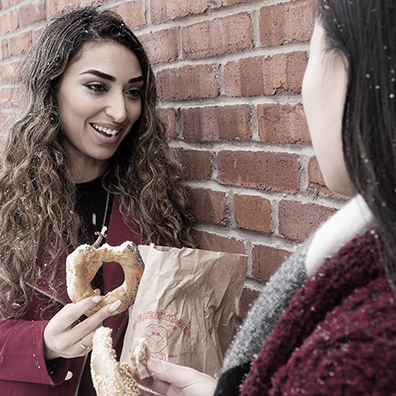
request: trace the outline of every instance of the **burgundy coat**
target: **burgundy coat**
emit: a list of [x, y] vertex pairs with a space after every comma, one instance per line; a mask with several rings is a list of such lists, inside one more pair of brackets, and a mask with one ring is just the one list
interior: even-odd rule
[[[50, 368], [52, 376], [49, 375], [44, 356], [43, 343], [43, 332], [48, 322], [55, 314], [55, 309], [45, 309], [54, 298], [44, 278], [36, 287], [36, 292], [27, 312], [21, 319], [13, 320], [0, 320], [0, 396], [45, 396], [49, 395], [66, 396], [76, 396], [86, 357], [70, 359], [61, 358], [50, 362], [55, 364]], [[132, 241], [136, 244], [141, 244], [139, 233], [126, 225], [119, 211], [119, 200], [115, 196], [113, 203], [109, 226], [106, 241], [109, 245], [116, 246], [127, 240]], [[113, 345], [119, 350], [122, 345], [122, 335], [126, 327], [129, 313], [125, 312], [107, 319], [103, 325], [113, 328]], [[117, 263], [109, 263], [104, 266], [104, 288], [106, 293], [121, 284], [123, 279], [123, 271]], [[66, 281], [65, 256], [57, 277], [59, 281], [58, 294], [56, 300], [63, 305], [71, 303], [66, 290]]]

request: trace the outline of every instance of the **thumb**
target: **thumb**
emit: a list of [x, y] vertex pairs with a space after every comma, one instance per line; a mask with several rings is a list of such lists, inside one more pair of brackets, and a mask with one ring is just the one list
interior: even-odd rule
[[195, 381], [194, 380], [195, 375], [200, 375], [197, 371], [193, 369], [168, 362], [151, 358], [147, 361], [147, 367], [150, 372], [154, 374], [155, 378], [159, 380], [164, 381], [174, 386], [178, 387], [183, 388], [189, 385], [191, 381]]

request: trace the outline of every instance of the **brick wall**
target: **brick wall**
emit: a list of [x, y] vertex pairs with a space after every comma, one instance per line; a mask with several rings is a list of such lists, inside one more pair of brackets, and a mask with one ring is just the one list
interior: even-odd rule
[[[301, 102], [301, 86], [313, 22], [314, 0], [148, 0], [122, 1], [102, 1], [103, 5], [119, 12], [145, 45], [157, 76], [160, 112], [167, 125], [171, 142], [184, 166], [195, 214], [199, 221], [196, 228], [201, 248], [248, 254], [249, 268], [242, 306], [242, 315], [269, 277], [299, 242], [303, 240], [344, 203], [343, 198], [330, 193], [325, 186], [313, 152]], [[19, 58], [42, 31], [46, 19], [66, 5], [88, 4], [82, 0], [0, 0], [0, 116], [3, 121], [17, 103], [9, 99], [12, 84], [10, 79]]]

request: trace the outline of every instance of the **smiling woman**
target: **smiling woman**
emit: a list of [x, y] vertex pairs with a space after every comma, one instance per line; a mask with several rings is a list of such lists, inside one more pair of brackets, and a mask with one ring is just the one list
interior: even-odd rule
[[[161, 245], [194, 247], [191, 218], [186, 203], [186, 195], [180, 179], [180, 169], [167, 144], [164, 127], [156, 114], [156, 93], [154, 76], [142, 45], [118, 15], [93, 5], [66, 13], [52, 19], [21, 65], [23, 100], [19, 113], [8, 127], [0, 174], [0, 395], [95, 395], [88, 368], [93, 332], [103, 323], [113, 329], [113, 341], [118, 352], [121, 348], [123, 332], [127, 321], [127, 312], [113, 316], [119, 305], [119, 301], [84, 319], [82, 314], [92, 309], [102, 299], [97, 296], [71, 304], [66, 292], [65, 256], [81, 244], [94, 242], [99, 232], [109, 245], [117, 246], [128, 239], [136, 244], [153, 242]], [[91, 285], [103, 294], [122, 284], [123, 274], [121, 268], [107, 265], [100, 269]], [[107, 236], [101, 230], [105, 225], [108, 229]]]
[[143, 79], [140, 64], [135, 54], [123, 45], [107, 42], [92, 44], [88, 43], [84, 45], [79, 59], [72, 63], [66, 71], [61, 81], [58, 94], [59, 107], [61, 115], [62, 129], [64, 135], [62, 143], [69, 156], [71, 175], [75, 182], [81, 183], [92, 180], [102, 175], [106, 168], [108, 162], [141, 115], [141, 91], [143, 87]]

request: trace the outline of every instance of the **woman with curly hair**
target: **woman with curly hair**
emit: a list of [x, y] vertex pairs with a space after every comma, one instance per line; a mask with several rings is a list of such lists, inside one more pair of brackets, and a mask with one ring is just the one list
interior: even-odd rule
[[[99, 297], [89, 298], [72, 305], [66, 294], [65, 275], [65, 261], [67, 254], [83, 243], [91, 244], [108, 227], [106, 243], [116, 246], [129, 239], [137, 244], [154, 242], [161, 245], [194, 247], [191, 218], [187, 209], [185, 192], [181, 184], [179, 167], [166, 142], [164, 127], [156, 115], [156, 95], [154, 75], [142, 45], [117, 14], [90, 5], [53, 18], [27, 55], [21, 67], [23, 101], [18, 113], [7, 128], [7, 139], [1, 162], [0, 187], [0, 395], [94, 395], [86, 357], [90, 350], [94, 330], [104, 322], [113, 329], [114, 344], [119, 351], [127, 320], [127, 313], [111, 316], [119, 305], [119, 301], [82, 320], [82, 315], [98, 303]], [[93, 286], [105, 293], [122, 283], [122, 268], [104, 266], [95, 277]]]

